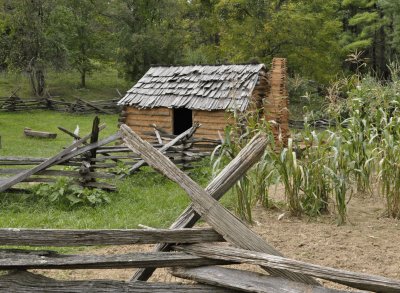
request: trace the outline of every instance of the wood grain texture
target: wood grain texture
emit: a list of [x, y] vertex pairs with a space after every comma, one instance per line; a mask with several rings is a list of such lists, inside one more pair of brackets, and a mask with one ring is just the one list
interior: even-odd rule
[[[263, 153], [267, 144], [267, 140], [264, 136], [257, 135], [250, 141], [228, 165], [217, 175], [205, 189], [212, 197], [218, 200], [234, 185], [236, 181], [240, 179], [259, 159]], [[200, 215], [194, 210], [192, 205], [189, 205], [170, 227], [170, 229], [186, 228], [193, 227], [200, 218]], [[149, 279], [155, 269], [147, 268], [145, 269], [139, 269], [134, 275], [131, 280], [134, 281], [138, 280], [145, 281]], [[153, 251], [168, 251], [171, 247], [169, 244], [161, 243], [156, 245]]]
[[[183, 139], [186, 138], [190, 138], [193, 134], [198, 128], [199, 126], [196, 122], [193, 126], [182, 133], [160, 148], [159, 147], [159, 152], [165, 152], [168, 150]], [[128, 175], [132, 174], [142, 166], [146, 163], [145, 160], [141, 160], [136, 163], [129, 169], [128, 174], [124, 174], [119, 177], [120, 179], [124, 178]], [[124, 127], [129, 130], [129, 127], [121, 125], [123, 126], [120, 127]]]
[[101, 113], [109, 114], [111, 115], [115, 113], [110, 111], [109, 111], [92, 102], [87, 101], [80, 98], [77, 98], [77, 100], [85, 104], [90, 107], [95, 108], [93, 109], [97, 110]]
[[123, 281], [105, 280], [76, 280], [72, 281], [56, 280], [39, 275], [23, 271], [15, 271], [6, 275], [0, 276], [0, 292], [36, 293], [97, 293], [124, 292], [129, 293], [133, 292], [138, 293], [219, 293], [239, 292], [212, 286], [199, 284], [190, 285], [167, 283], [160, 283], [142, 282], [128, 283]]
[[46, 132], [42, 131], [35, 131], [29, 128], [25, 128], [24, 131], [25, 136], [31, 137], [48, 138], [53, 139], [57, 137], [57, 134], [55, 133]]
[[171, 118], [170, 116], [166, 116], [148, 115], [131, 115], [129, 116], [128, 116], [126, 121], [129, 122], [143, 122], [146, 124], [150, 124], [155, 123], [159, 124], [161, 122], [171, 123]]
[[349, 291], [335, 290], [326, 288], [319, 286], [314, 286], [296, 282], [281, 278], [269, 276], [253, 272], [234, 269], [230, 269], [216, 266], [207, 266], [209, 267], [186, 268], [175, 268], [170, 271], [175, 276], [196, 281], [201, 283], [218, 286], [235, 290], [239, 290], [245, 292], [270, 293], [305, 293], [343, 293]]
[[146, 109], [140, 109], [130, 106], [128, 106], [126, 110], [127, 113], [139, 114], [144, 115], [156, 115], [165, 114], [170, 115], [170, 110], [167, 108], [162, 107], [158, 108]]
[[91, 134], [90, 134], [77, 141], [54, 156], [50, 158], [36, 166], [31, 169], [22, 172], [2, 182], [0, 186], [0, 192], [4, 191], [16, 184], [36, 173], [49, 167], [57, 163], [60, 159], [69, 154], [77, 147], [81, 145], [91, 137]]
[[110, 143], [117, 140], [121, 137], [119, 132], [116, 133], [104, 139], [100, 140], [96, 142], [82, 147], [74, 151], [69, 153], [61, 158], [60, 160], [55, 163], [59, 164], [69, 160], [70, 159], [84, 153], [93, 149], [97, 149], [99, 147]]
[[194, 243], [223, 241], [223, 238], [213, 230], [208, 228], [176, 229], [158, 229], [146, 230], [142, 229], [100, 230], [70, 230], [48, 229], [27, 229], [11, 228], [9, 229], [0, 229], [0, 245], [15, 245], [38, 246], [53, 246], [57, 247], [78, 246], [107, 245], [151, 244], [152, 243], [158, 243], [161, 241], [168, 243]]
[[0, 270], [27, 269], [106, 269], [129, 268], [135, 268], [152, 267], [156, 268], [163, 267], [186, 266], [197, 266], [221, 264], [225, 264], [230, 263], [225, 261], [217, 261], [178, 252], [165, 252], [133, 253], [114, 255], [70, 255], [60, 254], [50, 251], [40, 252], [36, 251], [9, 249], [11, 250], [2, 249], [0, 252]]
[[[127, 126], [122, 125], [120, 129], [123, 139], [127, 146], [139, 153], [147, 163], [178, 184], [184, 189], [191, 199], [193, 203], [193, 208], [200, 214], [203, 219], [228, 241], [242, 248], [251, 250], [260, 251], [275, 255], [281, 255], [278, 251], [268, 244], [259, 236], [234, 215], [226, 209], [206, 191], [203, 189], [169, 160], [160, 152], [155, 149], [147, 142], [143, 140]], [[295, 281], [299, 281], [311, 284], [318, 284], [315, 280], [300, 273], [294, 273], [285, 271], [278, 269], [272, 269], [266, 268], [272, 275], [282, 276]]]
[[400, 280], [395, 280], [379, 276], [353, 272], [311, 264], [304, 262], [258, 252], [245, 250], [237, 248], [204, 244], [195, 244], [187, 247], [179, 248], [186, 252], [200, 256], [214, 259], [227, 260], [244, 263], [254, 264], [288, 271], [296, 273], [300, 273], [346, 285], [358, 289], [379, 292], [387, 292], [391, 293], [400, 292]]

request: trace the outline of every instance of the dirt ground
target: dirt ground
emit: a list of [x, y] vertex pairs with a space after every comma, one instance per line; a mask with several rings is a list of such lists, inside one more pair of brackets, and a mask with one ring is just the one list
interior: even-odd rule
[[[312, 219], [305, 217], [300, 219], [292, 217], [280, 210], [266, 210], [261, 207], [255, 207], [253, 214], [255, 222], [253, 230], [263, 237], [267, 242], [283, 253], [286, 257], [332, 267], [400, 279], [400, 221], [384, 217], [384, 200], [378, 198], [354, 196], [348, 207], [349, 223], [343, 226], [336, 226], [334, 214]], [[134, 269], [122, 270], [82, 270], [60, 271], [46, 271], [46, 275], [60, 279], [112, 279], [127, 280], [132, 276]], [[151, 245], [143, 246], [136, 246], [109, 247], [87, 252], [94, 253], [126, 253], [140, 250], [147, 251], [151, 249]], [[164, 270], [157, 270], [151, 281], [181, 281], [171, 276]], [[260, 269], [250, 266], [241, 266], [248, 269], [260, 271]], [[323, 282], [330, 287], [340, 288], [344, 287]]]

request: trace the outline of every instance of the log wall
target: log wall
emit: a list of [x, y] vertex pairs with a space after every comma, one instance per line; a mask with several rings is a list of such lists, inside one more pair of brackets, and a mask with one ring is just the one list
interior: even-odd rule
[[172, 126], [173, 124], [173, 114], [171, 109], [165, 108], [139, 109], [132, 107], [128, 106], [123, 109], [123, 112], [120, 117], [120, 122], [128, 125], [132, 130], [141, 135], [141, 137], [147, 139], [152, 138], [144, 134], [146, 132], [153, 132], [154, 128], [150, 124], [154, 124], [163, 129], [171, 133], [173, 132]]
[[201, 124], [201, 126], [194, 135], [194, 137], [200, 138], [216, 139], [220, 138], [217, 132], [221, 132], [220, 133], [223, 138], [224, 129], [227, 124], [233, 123], [234, 119], [233, 118], [233, 114], [222, 110], [212, 111], [207, 111], [193, 110], [193, 122], [197, 122]]

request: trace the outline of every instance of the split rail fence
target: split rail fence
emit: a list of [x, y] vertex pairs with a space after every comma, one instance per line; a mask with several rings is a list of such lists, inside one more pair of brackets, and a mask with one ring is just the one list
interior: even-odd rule
[[87, 114], [92, 113], [115, 114], [120, 113], [121, 109], [117, 104], [120, 98], [107, 99], [88, 101], [81, 98], [76, 98], [72, 101], [68, 101], [59, 98], [53, 97], [48, 94], [44, 97], [36, 98], [22, 99], [16, 94], [18, 90], [17, 88], [9, 97], [0, 97], [0, 111], [7, 112], [27, 111], [39, 109], [44, 109], [72, 113]]
[[[97, 116], [93, 122], [91, 133], [82, 138], [62, 127], [58, 128], [76, 140], [71, 146], [65, 148], [61, 152], [50, 158], [18, 157], [0, 157], [0, 192], [11, 188], [20, 183], [33, 182], [46, 182], [51, 183], [56, 181], [59, 176], [73, 178], [73, 183], [83, 187], [98, 188], [112, 191], [116, 189], [114, 182], [117, 178], [121, 179], [139, 170], [145, 163], [138, 154], [133, 153], [129, 148], [121, 143], [121, 135], [117, 133], [99, 141], [99, 133], [106, 125], [100, 125]], [[158, 139], [152, 145], [161, 151], [184, 170], [190, 170], [194, 164], [208, 154], [193, 147], [194, 142], [192, 136], [200, 125], [196, 124], [181, 135], [164, 137], [164, 133], [160, 133], [155, 129]]]
[[[0, 250], [0, 270], [12, 270], [9, 274], [0, 276], [0, 289], [15, 292], [215, 292], [305, 292], [332, 293], [346, 291], [326, 288], [313, 278], [324, 279], [362, 290], [377, 292], [400, 292], [400, 281], [377, 276], [340, 270], [311, 264], [286, 258], [221, 205], [218, 201], [262, 155], [267, 143], [266, 137], [258, 135], [237, 155], [205, 189], [197, 184], [164, 155], [131, 131], [129, 127], [122, 125], [119, 134], [130, 149], [141, 156], [145, 162], [181, 186], [193, 202], [168, 229], [122, 230], [54, 230], [32, 229], [0, 229], [0, 245], [48, 246], [117, 245], [152, 243], [158, 243], [152, 252], [134, 252], [116, 255], [71, 255], [48, 251], [6, 249]], [[33, 273], [26, 271], [32, 269], [92, 269], [139, 268], [129, 282], [110, 280], [55, 280], [44, 276], [37, 272]], [[197, 282], [193, 284], [171, 283], [156, 283], [148, 281], [155, 269], [168, 267], [171, 275]], [[219, 266], [246, 263], [260, 266], [267, 274], [262, 274]], [[211, 228], [192, 228], [201, 217]]]

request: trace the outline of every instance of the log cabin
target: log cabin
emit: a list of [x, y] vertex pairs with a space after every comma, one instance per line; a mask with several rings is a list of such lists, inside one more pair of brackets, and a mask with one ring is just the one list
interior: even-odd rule
[[234, 122], [233, 113], [257, 110], [258, 115], [264, 115], [267, 120], [274, 120], [276, 140], [278, 136], [285, 142], [288, 135], [288, 97], [286, 77], [286, 60], [281, 58], [274, 58], [270, 70], [263, 64], [219, 65], [173, 66], [163, 66], [151, 67], [146, 73], [126, 94], [118, 103], [123, 109], [119, 121], [126, 124], [144, 138], [148, 138], [146, 134], [153, 130], [152, 123], [176, 136], [191, 127], [194, 122], [199, 122], [201, 126], [194, 136], [218, 140], [226, 125]]

